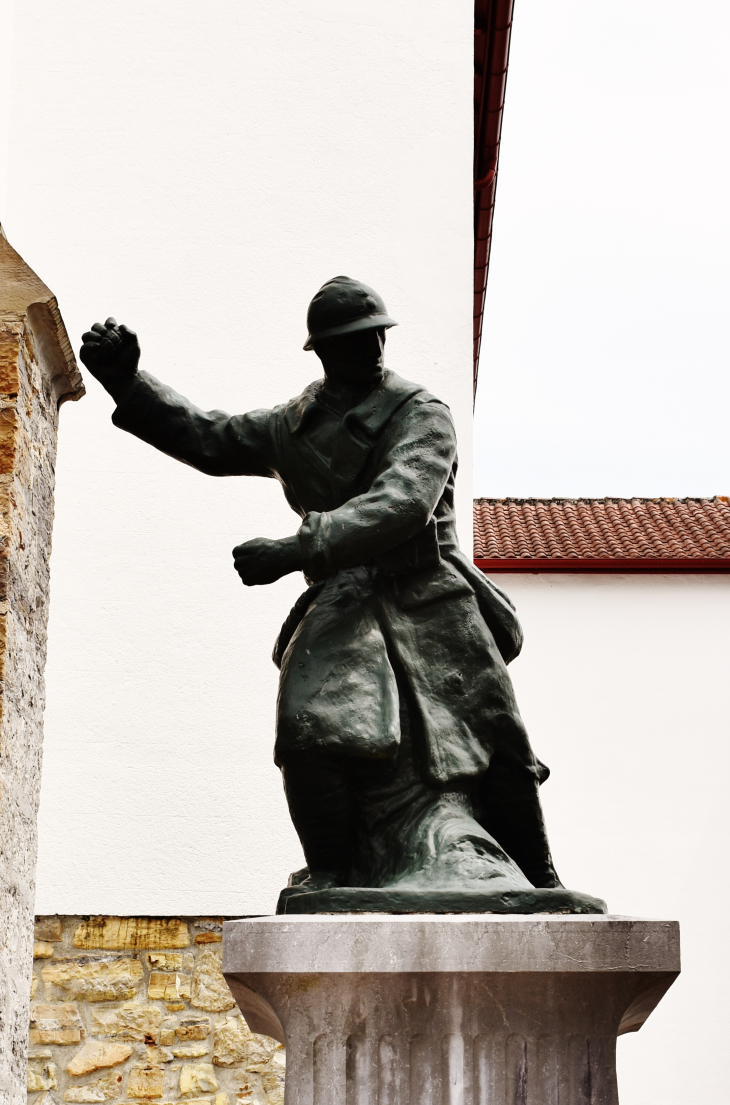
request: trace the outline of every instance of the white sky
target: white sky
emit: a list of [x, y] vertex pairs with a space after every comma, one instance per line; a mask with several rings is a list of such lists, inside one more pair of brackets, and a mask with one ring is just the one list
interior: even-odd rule
[[728, 305], [730, 225], [730, 6], [726, 0], [589, 0], [517, 0], [511, 54], [475, 430], [475, 495], [501, 496], [706, 495], [730, 493]]

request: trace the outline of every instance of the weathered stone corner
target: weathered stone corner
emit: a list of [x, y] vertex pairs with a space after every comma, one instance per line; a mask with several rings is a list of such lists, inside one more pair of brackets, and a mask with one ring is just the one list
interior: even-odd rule
[[[40, 783], [48, 595], [58, 410], [63, 401], [80, 398], [85, 390], [54, 295], [11, 247], [0, 227], [0, 933], [0, 1084], [8, 1105], [17, 1105], [25, 1099], [28, 1013], [33, 951], [33, 916], [36, 851], [36, 820]], [[55, 1086], [53, 1065], [36, 1065], [31, 1073], [39, 1089]]]
[[8, 343], [8, 332], [18, 334], [20, 339], [35, 347], [33, 351], [42, 377], [41, 382], [54, 398], [57, 407], [67, 400], [79, 400], [85, 393], [84, 385], [55, 296], [11, 246], [0, 224], [0, 324], [2, 328], [3, 350], [0, 360], [0, 394], [18, 392], [12, 385], [17, 382], [17, 359]]

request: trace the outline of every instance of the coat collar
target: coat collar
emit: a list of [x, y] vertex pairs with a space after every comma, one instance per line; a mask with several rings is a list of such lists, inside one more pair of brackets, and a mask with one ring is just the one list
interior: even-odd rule
[[[427, 392], [424, 387], [404, 380], [392, 371], [386, 369], [381, 382], [360, 404], [345, 414], [342, 424], [349, 430], [361, 431], [366, 438], [376, 438], [380, 432], [398, 408], [415, 395]], [[317, 408], [317, 397], [325, 381], [319, 380], [309, 385], [299, 396], [291, 400], [285, 407], [284, 416], [289, 433], [295, 436], [303, 431], [312, 414]]]

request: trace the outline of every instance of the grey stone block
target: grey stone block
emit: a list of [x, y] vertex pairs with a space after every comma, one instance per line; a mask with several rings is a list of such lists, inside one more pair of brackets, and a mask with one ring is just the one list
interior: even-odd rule
[[616, 1037], [639, 1029], [680, 971], [678, 923], [603, 916], [351, 916], [262, 917], [225, 923], [222, 969], [250, 1028], [287, 1043], [287, 1105], [510, 1105], [617, 1105], [615, 1066]]

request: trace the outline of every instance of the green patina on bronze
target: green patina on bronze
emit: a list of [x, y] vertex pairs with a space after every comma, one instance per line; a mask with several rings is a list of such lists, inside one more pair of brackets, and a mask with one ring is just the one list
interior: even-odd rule
[[281, 894], [278, 912], [605, 912], [604, 902], [563, 888], [553, 867], [538, 792], [549, 771], [535, 756], [520, 717], [506, 665], [521, 651], [522, 633], [511, 601], [459, 550], [454, 521], [454, 484], [457, 468], [456, 436], [449, 409], [428, 391], [383, 368], [385, 330], [394, 324], [377, 292], [344, 276], [325, 284], [309, 307], [307, 343], [321, 359], [325, 376], [285, 405], [235, 416], [200, 409], [138, 367], [139, 347], [135, 334], [110, 319], [84, 334], [81, 358], [117, 402], [112, 422], [167, 454], [209, 475], [276, 477], [302, 523], [296, 536], [278, 541], [256, 539], [234, 548], [234, 566], [246, 586], [268, 584], [291, 572], [302, 571], [309, 585], [283, 625], [273, 655], [280, 670], [275, 757], [307, 863]]

